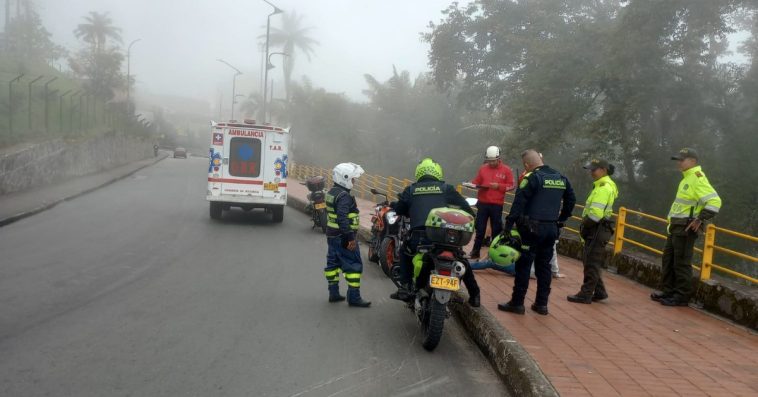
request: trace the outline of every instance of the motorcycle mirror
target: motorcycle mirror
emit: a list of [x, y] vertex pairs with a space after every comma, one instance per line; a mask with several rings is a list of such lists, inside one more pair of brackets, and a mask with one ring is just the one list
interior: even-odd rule
[[377, 194], [377, 190], [375, 188], [371, 188], [370, 191], [371, 193], [375, 195]]

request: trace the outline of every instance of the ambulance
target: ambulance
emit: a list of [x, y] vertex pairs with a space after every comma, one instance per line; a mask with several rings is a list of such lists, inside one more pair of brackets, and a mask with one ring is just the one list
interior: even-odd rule
[[256, 208], [262, 208], [273, 215], [273, 221], [278, 223], [283, 221], [284, 209], [287, 199], [287, 184], [290, 137], [289, 130], [268, 124], [260, 124], [247, 119], [242, 122], [234, 120], [227, 122], [211, 123], [211, 143], [209, 151], [208, 185], [206, 198], [210, 203], [210, 218], [220, 219], [224, 211], [236, 207], [249, 211]]

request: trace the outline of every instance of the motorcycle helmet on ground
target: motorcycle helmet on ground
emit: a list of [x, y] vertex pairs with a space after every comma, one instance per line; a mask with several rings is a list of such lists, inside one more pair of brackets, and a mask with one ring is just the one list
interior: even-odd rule
[[353, 185], [353, 179], [358, 178], [364, 173], [363, 168], [359, 165], [352, 163], [339, 163], [333, 170], [333, 182], [347, 189], [352, 189]]
[[522, 249], [528, 248], [521, 245], [521, 240], [520, 235], [517, 230], [512, 230], [509, 237], [499, 233], [492, 242], [488, 251], [490, 259], [495, 263], [502, 266], [506, 266], [515, 263], [520, 258]]
[[425, 158], [420, 161], [415, 171], [415, 178], [418, 182], [418, 180], [425, 176], [430, 176], [434, 178], [439, 181], [442, 181], [444, 178], [443, 171], [440, 165], [430, 158]]

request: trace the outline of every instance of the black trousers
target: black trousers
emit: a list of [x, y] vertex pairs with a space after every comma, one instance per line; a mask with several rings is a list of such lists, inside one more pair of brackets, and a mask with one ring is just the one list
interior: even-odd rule
[[662, 260], [662, 274], [661, 278], [660, 289], [664, 294], [676, 297], [683, 300], [689, 300], [693, 293], [692, 270], [691, 264], [694, 248], [694, 244], [698, 236], [697, 232], [684, 232], [684, 226], [676, 225], [671, 225], [664, 249]]
[[557, 223], [539, 223], [535, 234], [519, 229], [524, 244], [529, 245], [530, 249], [522, 254], [515, 264], [516, 273], [511, 300], [512, 305], [523, 305], [528, 288], [532, 262], [534, 262], [535, 274], [537, 281], [537, 289], [535, 303], [542, 306], [547, 306], [551, 288], [552, 276], [550, 261], [553, 256], [553, 250], [554, 244], [558, 237]]
[[612, 234], [608, 227], [604, 225], [598, 225], [597, 230], [586, 239], [583, 252], [583, 266], [584, 274], [583, 283], [579, 295], [586, 297], [599, 296], [606, 296], [607, 294], [602, 278], [602, 266], [605, 259], [605, 247]]
[[487, 221], [491, 222], [491, 234], [493, 238], [502, 232], [503, 205], [494, 204], [478, 203], [475, 224], [476, 234], [473, 247], [473, 251], [478, 251], [482, 248], [482, 243], [486, 233]]
[[[400, 251], [400, 270], [401, 284], [408, 285], [412, 284], [413, 266], [413, 257], [416, 255], [419, 244], [429, 244], [423, 237], [423, 233], [415, 232], [411, 234], [411, 238], [404, 242]], [[470, 296], [476, 296], [480, 294], [480, 289], [474, 275], [469, 263], [466, 259], [461, 262], [466, 266], [466, 271], [462, 280], [468, 291]], [[425, 264], [415, 283], [415, 288], [418, 289], [425, 287], [429, 280], [431, 267]]]

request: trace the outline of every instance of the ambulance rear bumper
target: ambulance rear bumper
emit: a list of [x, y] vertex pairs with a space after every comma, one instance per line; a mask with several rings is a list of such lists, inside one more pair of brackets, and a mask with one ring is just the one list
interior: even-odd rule
[[276, 206], [285, 206], [287, 201], [286, 193], [279, 198], [268, 198], [256, 196], [218, 195], [218, 196], [209, 195], [205, 196], [207, 201], [218, 202], [222, 202], [232, 204], [242, 204], [254, 207], [260, 205], [261, 207]]

